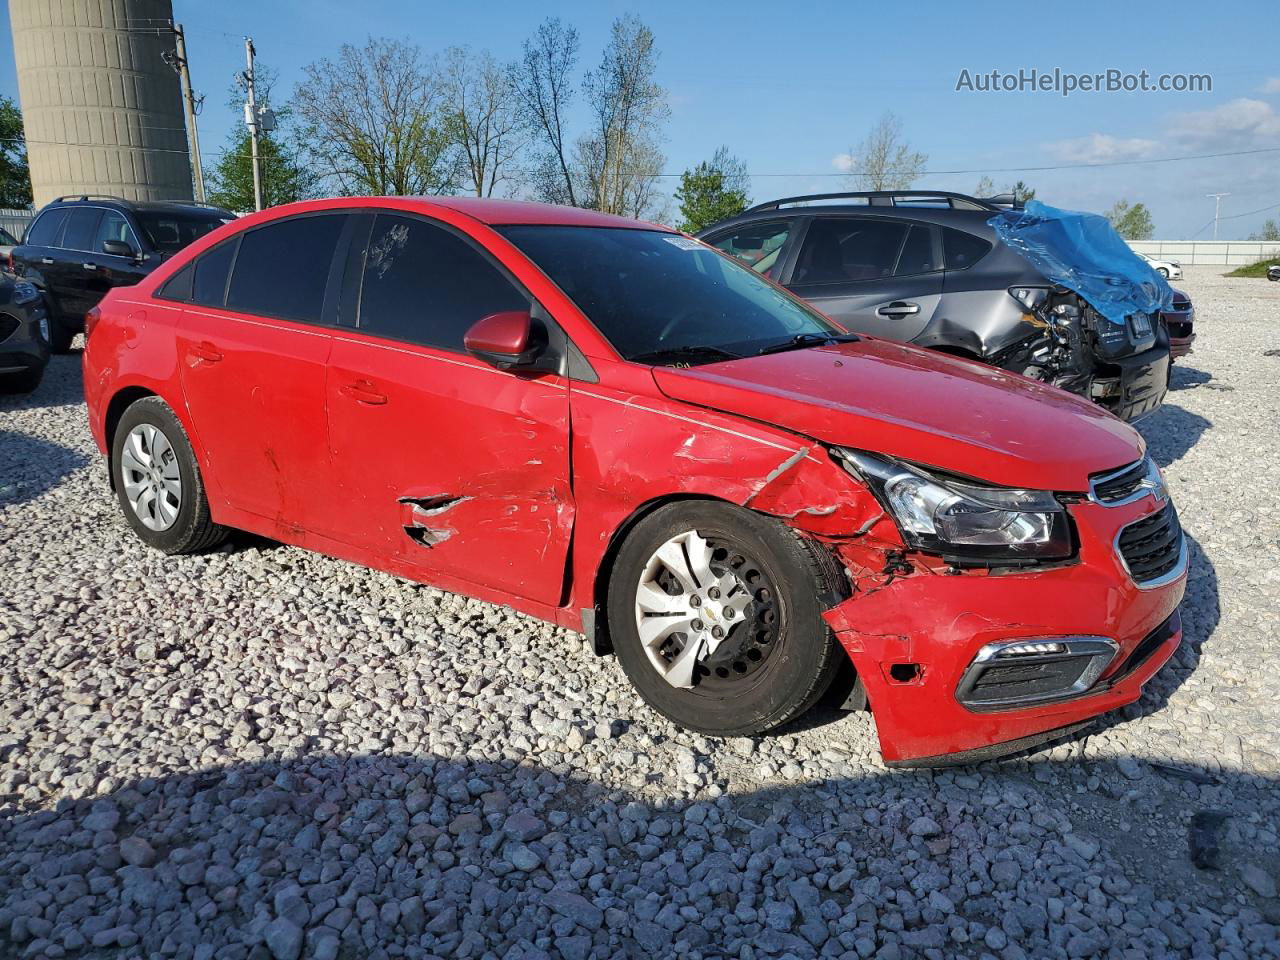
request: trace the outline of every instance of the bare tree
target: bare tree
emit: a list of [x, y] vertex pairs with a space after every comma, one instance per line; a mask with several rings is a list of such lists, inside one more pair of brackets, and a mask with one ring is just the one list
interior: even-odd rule
[[456, 153], [444, 125], [442, 88], [433, 63], [423, 57], [418, 47], [396, 40], [370, 38], [363, 47], [344, 44], [335, 60], [323, 59], [304, 67], [304, 79], [295, 92], [294, 105], [308, 128], [312, 149], [325, 165], [338, 190], [345, 193], [412, 194], [448, 192], [457, 185], [458, 169]]
[[909, 143], [902, 138], [902, 121], [892, 113], [886, 112], [857, 150], [850, 150], [853, 159], [850, 177], [855, 188], [869, 190], [899, 190], [908, 188], [922, 175], [928, 156], [912, 150]]
[[610, 41], [598, 66], [586, 76], [583, 86], [593, 116], [593, 129], [578, 141], [576, 151], [586, 186], [588, 205], [601, 211], [639, 217], [653, 209], [657, 177], [665, 160], [658, 146], [662, 124], [668, 114], [665, 90], [655, 82], [657, 58], [652, 31], [633, 15], [626, 15], [613, 22]]
[[512, 84], [524, 108], [527, 122], [541, 142], [541, 148], [534, 160], [534, 190], [540, 199], [576, 205], [575, 175], [571, 167], [565, 128], [565, 114], [573, 99], [574, 88], [572, 73], [577, 63], [579, 40], [575, 29], [562, 23], [559, 18], [548, 18], [539, 27], [533, 38], [524, 41], [520, 60], [511, 68]]
[[521, 115], [520, 102], [512, 80], [512, 71], [499, 65], [486, 50], [474, 55], [468, 49], [456, 47], [446, 51], [443, 78], [445, 92], [448, 132], [464, 157], [466, 175], [476, 196], [492, 196], [497, 185], [514, 179], [516, 158], [526, 141], [526, 126]]
[[996, 192], [994, 182], [990, 176], [983, 175], [979, 180], [971, 195], [980, 198], [986, 198], [994, 196]]

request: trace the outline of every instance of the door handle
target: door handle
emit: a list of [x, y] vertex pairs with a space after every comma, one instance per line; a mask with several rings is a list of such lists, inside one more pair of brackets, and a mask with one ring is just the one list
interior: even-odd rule
[[373, 384], [365, 379], [351, 384], [345, 385], [339, 389], [342, 394], [367, 405], [382, 405], [387, 403], [387, 396], [373, 389]]
[[55, 259], [48, 257], [41, 257], [40, 260], [41, 264], [46, 265], [51, 265], [55, 263]]
[[919, 313], [920, 309], [918, 304], [910, 302], [898, 301], [894, 301], [877, 309], [877, 314], [881, 316], [896, 319]]
[[82, 268], [87, 271], [95, 271], [98, 269], [98, 265], [93, 263], [86, 262], [82, 264]]
[[218, 362], [223, 359], [223, 354], [216, 349], [213, 344], [207, 341], [204, 341], [191, 346], [190, 353], [195, 357], [201, 360], [211, 363]]

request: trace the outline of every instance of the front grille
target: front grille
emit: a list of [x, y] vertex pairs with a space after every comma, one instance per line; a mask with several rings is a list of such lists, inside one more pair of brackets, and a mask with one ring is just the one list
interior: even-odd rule
[[1143, 488], [1143, 482], [1147, 478], [1150, 468], [1147, 460], [1141, 460], [1119, 470], [1094, 475], [1091, 479], [1091, 491], [1094, 499], [1105, 504], [1115, 504], [1126, 499]]
[[1191, 336], [1193, 328], [1191, 321], [1170, 321], [1168, 324], [1169, 333], [1171, 337], [1180, 339]]
[[7, 314], [0, 314], [0, 341], [5, 340], [15, 332], [20, 324], [18, 320], [12, 316]]
[[1163, 509], [1123, 528], [1116, 541], [1117, 549], [1132, 579], [1141, 586], [1152, 585], [1178, 573], [1185, 561], [1184, 540], [1177, 514], [1171, 503], [1166, 503]]
[[1172, 307], [1174, 311], [1184, 311], [1190, 309], [1191, 305], [1190, 299], [1184, 296], [1175, 295], [1172, 300]]

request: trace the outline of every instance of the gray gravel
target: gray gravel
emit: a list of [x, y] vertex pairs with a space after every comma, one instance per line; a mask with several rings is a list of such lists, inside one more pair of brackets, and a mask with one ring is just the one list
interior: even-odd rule
[[640, 705], [614, 662], [592, 659], [576, 636], [507, 611], [290, 548], [242, 537], [213, 555], [171, 559], [143, 549], [120, 520], [85, 428], [77, 357], [59, 358], [35, 397], [0, 400], [0, 955], [217, 958], [496, 957], [1214, 957], [1280, 957], [1280, 674], [1274, 667], [1280, 588], [1280, 417], [1280, 316], [1280, 283], [1222, 279], [1201, 268], [1184, 283], [1200, 308], [1197, 352], [1177, 366], [1167, 406], [1141, 427], [1167, 471], [1195, 550], [1186, 613], [1188, 643], [1139, 703], [1089, 737], [1020, 760], [937, 772], [888, 772], [877, 759], [870, 717], [823, 710], [785, 735], [721, 743], [677, 730]]

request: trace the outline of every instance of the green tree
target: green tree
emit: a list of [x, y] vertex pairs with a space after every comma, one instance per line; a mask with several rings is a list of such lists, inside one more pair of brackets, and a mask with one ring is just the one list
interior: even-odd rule
[[33, 202], [22, 115], [17, 105], [9, 97], [0, 97], [0, 207], [11, 208], [29, 207]]
[[720, 147], [709, 161], [703, 161], [682, 173], [675, 194], [682, 219], [680, 229], [690, 233], [694, 233], [718, 221], [742, 212], [749, 203], [749, 180], [743, 162], [731, 154], [727, 147]]
[[1004, 191], [1014, 195], [1015, 199], [1024, 203], [1035, 199], [1037, 190], [1027, 185], [1024, 181], [1020, 180]]
[[1104, 215], [1119, 235], [1126, 240], [1136, 241], [1152, 239], [1154, 233], [1153, 221], [1145, 205], [1141, 203], [1130, 205], [1126, 200], [1120, 200]]
[[1251, 234], [1248, 239], [1260, 241], [1280, 241], [1280, 226], [1275, 219], [1268, 219], [1264, 224], [1260, 232]]

